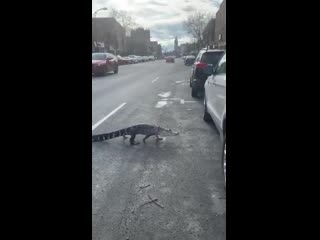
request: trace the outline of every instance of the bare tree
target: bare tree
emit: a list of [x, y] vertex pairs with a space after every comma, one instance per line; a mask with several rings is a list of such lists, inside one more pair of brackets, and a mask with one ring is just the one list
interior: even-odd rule
[[123, 27], [125, 30], [127, 35], [129, 33], [131, 29], [138, 27], [139, 25], [136, 23], [134, 18], [130, 16], [128, 12], [123, 10], [118, 10], [114, 8], [111, 8], [110, 11], [110, 16], [115, 18]]
[[186, 21], [183, 22], [184, 27], [187, 31], [189, 33], [193, 35], [193, 37], [197, 40], [198, 50], [202, 44], [203, 38], [203, 31], [210, 18], [212, 17], [209, 13], [201, 12], [197, 12], [192, 15], [189, 16]]

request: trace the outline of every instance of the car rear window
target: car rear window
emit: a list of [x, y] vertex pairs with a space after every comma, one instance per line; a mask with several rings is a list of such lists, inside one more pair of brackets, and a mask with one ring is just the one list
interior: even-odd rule
[[92, 60], [106, 60], [106, 56], [107, 57], [105, 53], [93, 53], [92, 56]]
[[202, 54], [201, 62], [203, 62], [208, 64], [212, 64], [214, 65], [218, 64], [219, 60], [220, 60], [224, 53], [225, 52], [206, 52]]
[[216, 74], [226, 74], [226, 55], [224, 55], [224, 56], [220, 61], [217, 69]]
[[195, 58], [188, 58], [187, 57], [186, 62], [194, 62], [195, 60]]

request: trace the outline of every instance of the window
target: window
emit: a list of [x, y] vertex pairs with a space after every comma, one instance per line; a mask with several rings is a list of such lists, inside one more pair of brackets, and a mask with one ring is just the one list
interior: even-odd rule
[[216, 74], [226, 74], [226, 54], [221, 60], [219, 64], [217, 69]]
[[202, 57], [201, 62], [207, 63], [210, 64], [214, 64], [212, 65], [216, 66], [224, 53], [223, 51], [218, 51], [216, 52], [205, 52]]
[[202, 52], [199, 52], [199, 53], [195, 61], [197, 62], [201, 60], [200, 59], [202, 54]]
[[106, 60], [106, 54], [104, 53], [96, 53], [92, 54], [92, 60]]

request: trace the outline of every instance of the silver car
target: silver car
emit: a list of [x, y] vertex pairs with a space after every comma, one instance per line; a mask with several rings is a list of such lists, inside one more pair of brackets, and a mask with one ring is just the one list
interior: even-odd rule
[[221, 160], [225, 183], [226, 183], [226, 55], [225, 53], [219, 62], [215, 70], [212, 65], [207, 68], [206, 71], [209, 76], [205, 83], [204, 87], [205, 91], [204, 98], [204, 114], [203, 118], [205, 121], [209, 121], [213, 120], [219, 132], [221, 138], [222, 146], [222, 158]]

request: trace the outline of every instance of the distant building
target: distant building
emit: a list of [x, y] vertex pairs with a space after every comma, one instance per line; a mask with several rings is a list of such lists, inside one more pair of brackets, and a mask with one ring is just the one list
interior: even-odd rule
[[205, 28], [204, 27], [203, 36], [203, 47], [206, 47], [213, 48], [214, 46], [215, 37], [214, 39], [215, 32], [215, 19], [212, 18], [207, 24]]
[[161, 44], [157, 44], [157, 52], [156, 56], [158, 59], [162, 57], [163, 56], [162, 52], [162, 48]]
[[157, 54], [157, 48], [158, 42], [156, 41], [150, 41], [149, 48], [149, 53], [154, 56]]
[[181, 55], [184, 56], [188, 54], [188, 50], [187, 52], [188, 48], [188, 43], [183, 43], [185, 44], [180, 44], [180, 47]]
[[215, 25], [214, 44], [219, 48], [225, 48], [226, 46], [226, 0], [223, 0], [218, 11], [217, 10], [216, 17]]
[[92, 52], [110, 52], [116, 54], [121, 54], [125, 49], [125, 29], [113, 18], [109, 17], [107, 18], [92, 18]]
[[149, 48], [149, 55], [152, 55], [158, 58], [162, 56], [162, 48], [160, 44], [159, 45], [157, 41], [150, 41]]
[[174, 44], [174, 55], [179, 56], [180, 56], [180, 49], [178, 45], [178, 39], [179, 38], [175, 37]]
[[179, 38], [175, 37], [174, 44], [174, 50], [177, 51], [178, 45], [178, 39]]
[[137, 28], [137, 29], [131, 31], [130, 44], [129, 48], [128, 46], [128, 52], [129, 50], [130, 54], [141, 55], [150, 55], [150, 30], [145, 29], [141, 28]]
[[197, 47], [197, 43], [193, 42], [194, 43], [185, 43], [180, 45], [180, 52], [182, 56], [191, 55], [197, 54], [198, 52]]

